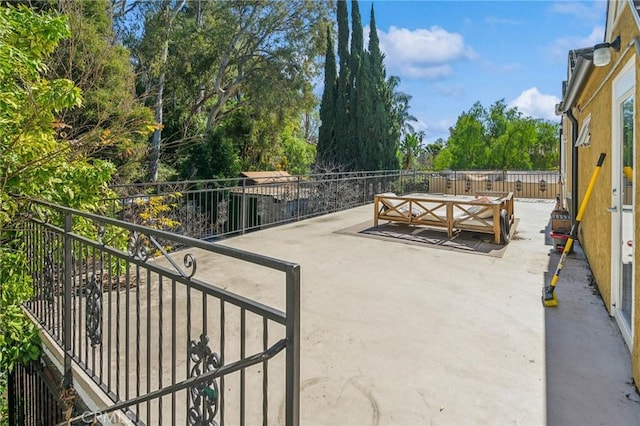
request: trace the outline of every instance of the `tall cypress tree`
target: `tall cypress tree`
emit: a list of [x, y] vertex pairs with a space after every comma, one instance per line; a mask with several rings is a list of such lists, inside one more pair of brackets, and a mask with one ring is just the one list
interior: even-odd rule
[[357, 71], [360, 65], [364, 50], [363, 37], [363, 31], [358, 1], [356, 0], [352, 0], [352, 23], [350, 59], [350, 72], [351, 70], [350, 81], [351, 87], [356, 87]]
[[384, 63], [384, 55], [380, 49], [373, 4], [371, 8], [369, 41], [368, 45], [372, 83], [372, 89], [370, 93], [370, 101], [372, 105], [372, 114], [371, 118], [375, 136], [369, 143], [373, 146], [369, 147], [376, 168], [383, 169], [395, 169], [399, 166], [396, 154], [400, 137], [394, 129], [392, 92], [386, 79], [386, 71]]
[[373, 4], [372, 3], [370, 14], [370, 28], [368, 44], [368, 50], [370, 54], [370, 60], [372, 71], [375, 77], [381, 79], [383, 82], [386, 78], [386, 73], [384, 65], [384, 55], [381, 51], [379, 45], [379, 38], [377, 33], [377, 29]]
[[372, 94], [375, 90], [375, 86], [372, 85], [372, 77], [369, 56], [369, 52], [363, 52], [363, 56], [358, 71], [356, 79], [356, 87], [354, 91], [357, 97], [354, 102], [355, 104], [355, 120], [354, 127], [357, 131], [355, 138], [354, 136], [355, 166], [356, 170], [372, 170], [377, 168], [375, 160], [375, 150], [373, 149], [378, 136], [375, 131], [376, 127], [373, 122], [375, 104], [371, 102]]
[[336, 120], [337, 78], [336, 61], [330, 28], [327, 26], [327, 49], [325, 63], [324, 89], [320, 109], [320, 114], [321, 125], [319, 129], [319, 135], [317, 149], [317, 159], [325, 164], [336, 163], [336, 145], [335, 132]]
[[[346, 0], [337, 0], [337, 11], [339, 70], [336, 85], [331, 85], [328, 80], [335, 79], [335, 58], [331, 57], [328, 49], [325, 67], [325, 90], [322, 101], [321, 114], [322, 123], [318, 148], [318, 157], [319, 161], [334, 162], [348, 170], [394, 169], [399, 166], [396, 154], [399, 141], [399, 134], [393, 110], [393, 91], [386, 77], [383, 54], [380, 49], [373, 7], [371, 9], [371, 30], [369, 36], [368, 51], [364, 49], [362, 25], [358, 1], [352, 0], [352, 28], [351, 43], [349, 47], [349, 26]], [[334, 114], [329, 113], [332, 95], [335, 100]], [[333, 139], [328, 135], [333, 122]], [[333, 51], [331, 44], [331, 56]]]
[[338, 0], [337, 5], [338, 48], [339, 62], [339, 70], [336, 99], [335, 139], [336, 143], [336, 163], [349, 168], [352, 162], [347, 149], [348, 142], [350, 139], [350, 89], [349, 84], [350, 80], [349, 59], [349, 33], [348, 16], [346, 0]]
[[358, 0], [352, 0], [351, 5], [351, 23], [350, 71], [349, 87], [350, 91], [349, 103], [351, 113], [349, 119], [350, 137], [348, 140], [347, 152], [349, 156], [353, 161], [350, 169], [357, 170], [362, 170], [366, 168], [366, 161], [363, 143], [364, 139], [363, 131], [366, 127], [367, 94], [369, 88], [366, 81], [367, 79], [368, 68], [363, 61], [365, 54], [363, 40], [363, 30]]

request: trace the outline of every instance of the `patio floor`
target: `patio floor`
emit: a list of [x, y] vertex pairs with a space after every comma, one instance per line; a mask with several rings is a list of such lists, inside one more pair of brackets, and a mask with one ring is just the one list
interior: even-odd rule
[[[371, 205], [224, 240], [223, 244], [299, 263], [302, 271], [301, 425], [480, 425], [485, 424], [556, 425], [640, 425], [640, 398], [631, 383], [630, 355], [617, 328], [590, 283], [588, 266], [579, 247], [567, 260], [558, 284], [559, 307], [543, 308], [541, 301], [542, 289], [555, 270], [559, 258], [545, 234], [553, 201], [526, 200], [516, 202], [517, 232], [501, 257], [392, 242], [379, 238], [363, 238], [342, 232], [373, 217]], [[206, 271], [208, 261], [201, 256], [197, 270]]]

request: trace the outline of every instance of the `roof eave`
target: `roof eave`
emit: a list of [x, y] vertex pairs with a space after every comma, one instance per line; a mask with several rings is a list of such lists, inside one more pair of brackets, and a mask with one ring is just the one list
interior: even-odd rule
[[561, 115], [567, 112], [574, 106], [579, 94], [583, 89], [590, 74], [594, 67], [591, 58], [582, 55], [578, 55], [575, 67], [572, 73], [562, 100], [555, 108], [556, 115]]

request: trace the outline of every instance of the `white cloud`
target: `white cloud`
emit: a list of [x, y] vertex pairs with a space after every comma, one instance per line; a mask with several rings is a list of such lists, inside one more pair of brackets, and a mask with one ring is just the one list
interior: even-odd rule
[[540, 118], [550, 120], [556, 120], [558, 119], [555, 113], [555, 105], [561, 101], [557, 96], [544, 94], [540, 93], [536, 86], [523, 91], [520, 95], [509, 103], [509, 107], [516, 107], [524, 114], [536, 118]]
[[551, 52], [553, 59], [562, 62], [566, 61], [569, 50], [591, 47], [603, 41], [605, 28], [600, 25], [596, 25], [587, 37], [565, 37], [556, 39], [548, 50]]
[[[387, 32], [378, 29], [381, 50], [385, 53], [385, 62], [391, 74], [404, 75], [420, 78], [435, 79], [451, 75], [451, 62], [468, 59], [475, 57], [473, 50], [466, 44], [461, 34], [449, 32], [438, 26], [433, 26], [428, 29], [418, 29], [412, 30], [391, 26]], [[367, 27], [364, 35], [367, 40], [369, 28]]]
[[551, 8], [554, 13], [573, 15], [582, 20], [599, 20], [602, 8], [605, 7], [603, 2], [591, 2], [591, 3], [567, 1], [554, 2]]
[[452, 70], [451, 66], [447, 64], [434, 66], [422, 66], [418, 65], [406, 64], [402, 69], [402, 73], [404, 76], [416, 78], [438, 79], [439, 78], [448, 76], [452, 74]]

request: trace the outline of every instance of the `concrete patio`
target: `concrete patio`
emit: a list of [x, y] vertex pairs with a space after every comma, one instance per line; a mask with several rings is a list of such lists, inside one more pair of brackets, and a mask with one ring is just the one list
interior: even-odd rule
[[[541, 301], [542, 287], [549, 282], [559, 259], [545, 233], [554, 204], [550, 201], [528, 200], [516, 201], [517, 232], [501, 258], [343, 234], [339, 231], [372, 219], [374, 208], [370, 205], [225, 240], [223, 244], [299, 263], [302, 271], [301, 425], [483, 425], [508, 424], [531, 425], [640, 425], [640, 398], [631, 383], [629, 352], [590, 280], [589, 268], [579, 247], [566, 261], [558, 286], [559, 307], [543, 308]], [[199, 271], [207, 269], [206, 258], [199, 258]]]

